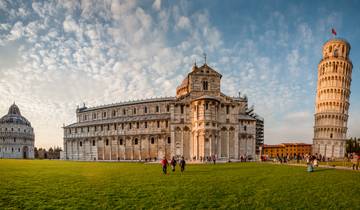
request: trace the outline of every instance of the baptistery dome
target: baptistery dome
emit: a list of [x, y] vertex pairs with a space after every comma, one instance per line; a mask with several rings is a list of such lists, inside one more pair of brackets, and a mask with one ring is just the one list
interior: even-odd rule
[[0, 119], [0, 158], [34, 158], [34, 136], [33, 129], [30, 122], [24, 117], [21, 114], [19, 107], [15, 103], [9, 107], [8, 113]]

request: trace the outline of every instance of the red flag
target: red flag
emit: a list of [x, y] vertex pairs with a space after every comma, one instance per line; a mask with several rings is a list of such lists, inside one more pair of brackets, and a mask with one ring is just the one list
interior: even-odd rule
[[333, 33], [336, 37], [337, 34], [335, 29], [333, 27], [331, 33], [332, 31], [332, 35]]

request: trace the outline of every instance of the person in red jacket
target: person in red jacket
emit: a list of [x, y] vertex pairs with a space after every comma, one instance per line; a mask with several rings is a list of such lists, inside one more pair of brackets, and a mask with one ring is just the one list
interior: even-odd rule
[[165, 156], [164, 157], [161, 161], [162, 169], [164, 174], [167, 174], [167, 170], [168, 162]]

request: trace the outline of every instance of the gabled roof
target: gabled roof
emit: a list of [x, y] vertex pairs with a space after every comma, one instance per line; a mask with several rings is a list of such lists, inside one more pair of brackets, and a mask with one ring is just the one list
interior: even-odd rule
[[192, 68], [192, 72], [189, 73], [189, 75], [193, 74], [202, 73], [206, 73], [215, 74], [221, 78], [222, 76], [221, 74], [209, 66], [206, 63], [204, 64], [203, 65], [199, 67], [195, 66]]

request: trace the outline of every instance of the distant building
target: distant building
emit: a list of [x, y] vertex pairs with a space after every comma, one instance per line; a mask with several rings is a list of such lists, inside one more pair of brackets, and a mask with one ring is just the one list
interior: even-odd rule
[[266, 145], [268, 144], [263, 145], [262, 150], [262, 154], [271, 158], [279, 156], [286, 156], [293, 157], [299, 155], [311, 154], [312, 148], [312, 144], [298, 143], [281, 143], [283, 144], [271, 145]]
[[345, 155], [345, 148], [347, 137], [346, 138], [347, 130], [348, 112], [350, 104], [350, 92], [351, 78], [353, 66], [352, 62], [349, 57], [351, 47], [347, 40], [335, 38], [328, 41], [323, 45], [322, 52], [323, 57], [322, 58], [318, 65], [318, 77], [316, 99], [315, 110], [315, 119], [313, 145], [313, 154], [316, 154], [324, 156], [328, 158], [343, 158]]
[[15, 103], [10, 106], [9, 110], [7, 115], [3, 116], [0, 120], [0, 158], [20, 158], [18, 159], [25, 158], [23, 159], [30, 158], [34, 158], [34, 133], [30, 123], [26, 118], [22, 116], [18, 107]]
[[264, 134], [260, 130], [263, 126], [263, 119], [248, 109], [248, 102], [246, 97], [230, 97], [222, 93], [220, 88], [222, 75], [206, 64], [199, 67], [194, 65], [183, 81], [176, 89], [176, 97], [172, 97], [119, 103], [89, 108], [85, 106], [76, 110], [77, 122], [64, 127], [64, 152], [61, 158], [73, 160], [141, 160], [168, 157], [166, 158], [183, 156], [188, 160], [200, 160], [206, 157], [214, 156], [223, 160], [237, 160], [243, 157], [255, 158], [256, 152], [257, 139], [262, 143]]

